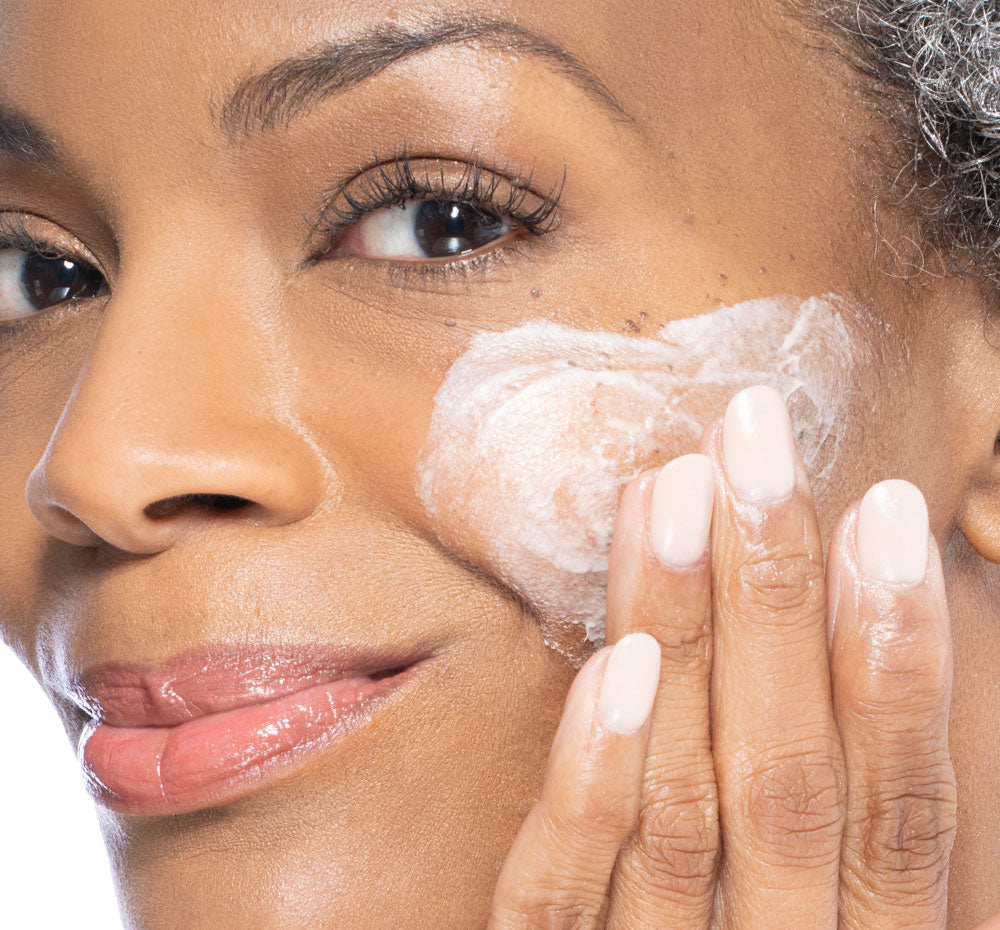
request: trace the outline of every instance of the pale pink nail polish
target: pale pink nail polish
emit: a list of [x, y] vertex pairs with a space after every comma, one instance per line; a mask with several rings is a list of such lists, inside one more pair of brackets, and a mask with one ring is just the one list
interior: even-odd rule
[[641, 729], [651, 712], [659, 682], [660, 660], [660, 645], [653, 636], [641, 632], [627, 635], [616, 643], [607, 662], [598, 697], [598, 717], [604, 727], [620, 734], [632, 734]]
[[712, 464], [706, 455], [690, 453], [673, 460], [659, 470], [653, 486], [650, 503], [649, 533], [652, 547], [658, 558], [667, 566], [686, 567], [699, 561], [707, 550], [714, 498], [715, 480]]
[[772, 503], [788, 497], [794, 488], [795, 480], [794, 439], [785, 401], [779, 392], [769, 386], [754, 386], [739, 392], [730, 402], [725, 413], [723, 427], [723, 450], [727, 476], [735, 491], [744, 498], [755, 503]]
[[906, 480], [892, 479], [875, 484], [863, 497], [858, 513], [856, 540], [859, 563], [862, 573], [873, 580], [907, 586], [916, 585], [924, 579], [927, 569], [929, 546], [929, 528], [928, 513], [924, 497], [916, 486]]

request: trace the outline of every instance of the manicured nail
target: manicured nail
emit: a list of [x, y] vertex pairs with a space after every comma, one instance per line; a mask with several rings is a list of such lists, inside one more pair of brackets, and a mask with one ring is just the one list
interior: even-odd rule
[[688, 454], [675, 459], [662, 467], [655, 478], [650, 501], [649, 531], [653, 550], [661, 561], [667, 566], [686, 567], [699, 561], [707, 550], [714, 497], [715, 483], [713, 467], [708, 457], [701, 454]]
[[769, 386], [754, 386], [741, 391], [730, 402], [725, 413], [723, 427], [723, 449], [726, 471], [730, 483], [739, 495], [754, 503], [769, 503], [784, 499], [791, 494], [795, 483], [795, 464], [794, 441], [786, 404], [780, 393]]
[[928, 513], [924, 497], [916, 486], [905, 480], [894, 479], [881, 482], [870, 488], [861, 501], [857, 519], [856, 542], [860, 567], [864, 575], [874, 580], [909, 586], [916, 585], [924, 579], [927, 569], [929, 545], [929, 530]]
[[646, 633], [633, 633], [627, 635], [616, 643], [606, 664], [598, 698], [598, 716], [603, 726], [619, 734], [631, 734], [637, 732], [649, 717], [659, 683], [660, 647], [655, 638]]

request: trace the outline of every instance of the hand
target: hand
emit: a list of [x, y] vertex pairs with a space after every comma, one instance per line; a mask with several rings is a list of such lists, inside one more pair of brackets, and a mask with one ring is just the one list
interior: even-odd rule
[[[956, 825], [956, 796], [947, 738], [952, 654], [940, 556], [928, 526], [921, 492], [905, 481], [882, 482], [844, 514], [830, 542], [826, 570], [813, 502], [780, 394], [760, 386], [740, 393], [701, 439], [702, 454], [682, 457], [629, 483], [622, 496], [612, 544], [607, 599], [608, 645], [591, 657], [573, 682], [552, 747], [542, 792], [517, 836], [495, 888], [489, 929], [748, 930], [767, 928], [862, 930], [945, 928], [948, 862]], [[1000, 915], [979, 928], [1000, 930]]]

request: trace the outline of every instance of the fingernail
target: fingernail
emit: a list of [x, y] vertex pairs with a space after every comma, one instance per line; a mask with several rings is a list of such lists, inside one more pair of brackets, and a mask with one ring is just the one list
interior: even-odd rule
[[637, 732], [649, 717], [659, 683], [660, 647], [655, 638], [646, 633], [633, 633], [627, 635], [616, 643], [607, 662], [598, 697], [598, 716], [603, 726], [619, 734], [631, 734]]
[[929, 528], [928, 513], [924, 497], [916, 486], [906, 480], [890, 479], [879, 483], [870, 488], [861, 501], [857, 519], [856, 541], [860, 568], [865, 575], [873, 580], [911, 586], [920, 583], [926, 575], [929, 546]]
[[660, 469], [655, 479], [651, 495], [649, 529], [652, 547], [660, 561], [669, 566], [686, 567], [699, 561], [707, 550], [714, 497], [715, 481], [711, 461], [703, 454], [688, 454], [675, 459]]
[[729, 482], [740, 496], [755, 503], [771, 503], [788, 497], [794, 488], [795, 480], [794, 439], [786, 405], [780, 393], [769, 386], [754, 386], [741, 391], [730, 402], [725, 413], [723, 427], [723, 453]]

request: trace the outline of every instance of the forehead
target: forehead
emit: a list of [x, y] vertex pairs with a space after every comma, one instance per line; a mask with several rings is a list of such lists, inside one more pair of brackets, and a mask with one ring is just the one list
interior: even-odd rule
[[[289, 176], [307, 198], [332, 177], [346, 176], [375, 151], [397, 146], [413, 138], [435, 154], [463, 155], [480, 144], [520, 163], [545, 158], [557, 167], [569, 162], [570, 185], [584, 176], [648, 190], [660, 185], [671, 203], [689, 202], [689, 210], [735, 226], [769, 226], [779, 199], [786, 211], [781, 228], [821, 223], [810, 192], [821, 182], [820, 201], [842, 180], [843, 153], [857, 127], [845, 120], [850, 95], [832, 56], [817, 52], [815, 36], [805, 36], [785, 14], [787, 0], [422, 0], [387, 3], [293, 0], [0, 0], [0, 107], [13, 107], [43, 128], [66, 155], [71, 182], [120, 229], [146, 232], [170, 210], [179, 225], [188, 211], [235, 213], [244, 193], [279, 198], [279, 186], [262, 184], [263, 169]], [[235, 157], [218, 127], [225, 102], [248, 76], [327, 42], [342, 43], [383, 29], [417, 31], [452, 17], [506, 22], [549, 40], [586, 67], [633, 118], [629, 126], [608, 119], [608, 107], [572, 86], [565, 63], [489, 43], [461, 41], [414, 55], [314, 114], [317, 119]], [[37, 187], [51, 200], [49, 175]], [[787, 216], [788, 205], [802, 206], [801, 216]]]
[[66, 114], [76, 114], [102, 133], [132, 133], [140, 126], [182, 118], [186, 133], [197, 134], [239, 78], [322, 42], [341, 41], [387, 27], [414, 31], [451, 18], [507, 21], [550, 38], [592, 68], [613, 93], [640, 113], [657, 101], [685, 75], [716, 72], [733, 75], [734, 57], [745, 72], [755, 55], [746, 51], [767, 38], [766, 24], [777, 19], [777, 0], [702, 0], [694, 5], [684, 0], [402, 0], [390, 4], [363, 0], [268, 0], [43, 0], [0, 0], [0, 99], [31, 108], [32, 114], [50, 124]]
[[[83, 180], [108, 203], [122, 190], [176, 185], [177, 176], [231, 171], [233, 153], [224, 145], [226, 102], [243, 83], [280, 62], [332, 43], [342, 45], [377, 33], [417, 34], [451, 22], [503, 22], [547, 38], [579, 62], [599, 86], [627, 83], [611, 66], [627, 57], [610, 52], [614, 43], [628, 41], [621, 29], [610, 30], [611, 3], [573, 4], [561, 0], [482, 0], [478, 2], [317, 2], [313, 0], [151, 0], [0, 0], [0, 89], [0, 107], [24, 116], [53, 139], [72, 175]], [[405, 57], [411, 70], [404, 78], [398, 68], [386, 68], [414, 99], [413, 112], [429, 105], [467, 111], [477, 95], [496, 101], [527, 100], [523, 47], [505, 51], [505, 36], [493, 42], [454, 40]], [[372, 87], [350, 96], [351, 113], [340, 106], [326, 112], [357, 123], [357, 134], [368, 132], [365, 122], [375, 112], [393, 111], [402, 119], [398, 88], [359, 79]], [[287, 90], [268, 88], [269, 81], [258, 82], [256, 97], [280, 98]], [[366, 70], [366, 56], [362, 47], [347, 69]], [[528, 89], [544, 97], [536, 68]], [[550, 57], [548, 73], [570, 70]], [[212, 189], [222, 190], [221, 177], [214, 178]]]
[[[620, 26], [610, 33], [609, 3], [572, 4], [557, 0], [504, 0], [500, 2], [427, 3], [315, 2], [308, 0], [280, 0], [264, 3], [247, 0], [163, 0], [139, 3], [134, 0], [0, 0], [0, 59], [8, 65], [0, 71], [0, 95], [42, 118], [70, 111], [133, 128], [136, 120], [166, 119], [181, 114], [191, 129], [199, 117], [206, 118], [241, 77], [266, 68], [272, 63], [324, 42], [342, 42], [386, 28], [415, 33], [443, 20], [503, 20], [546, 35], [582, 59], [604, 69], [621, 58], [612, 54], [612, 46], [626, 38]], [[114, 98], [114, 109], [103, 108], [99, 102]]]

